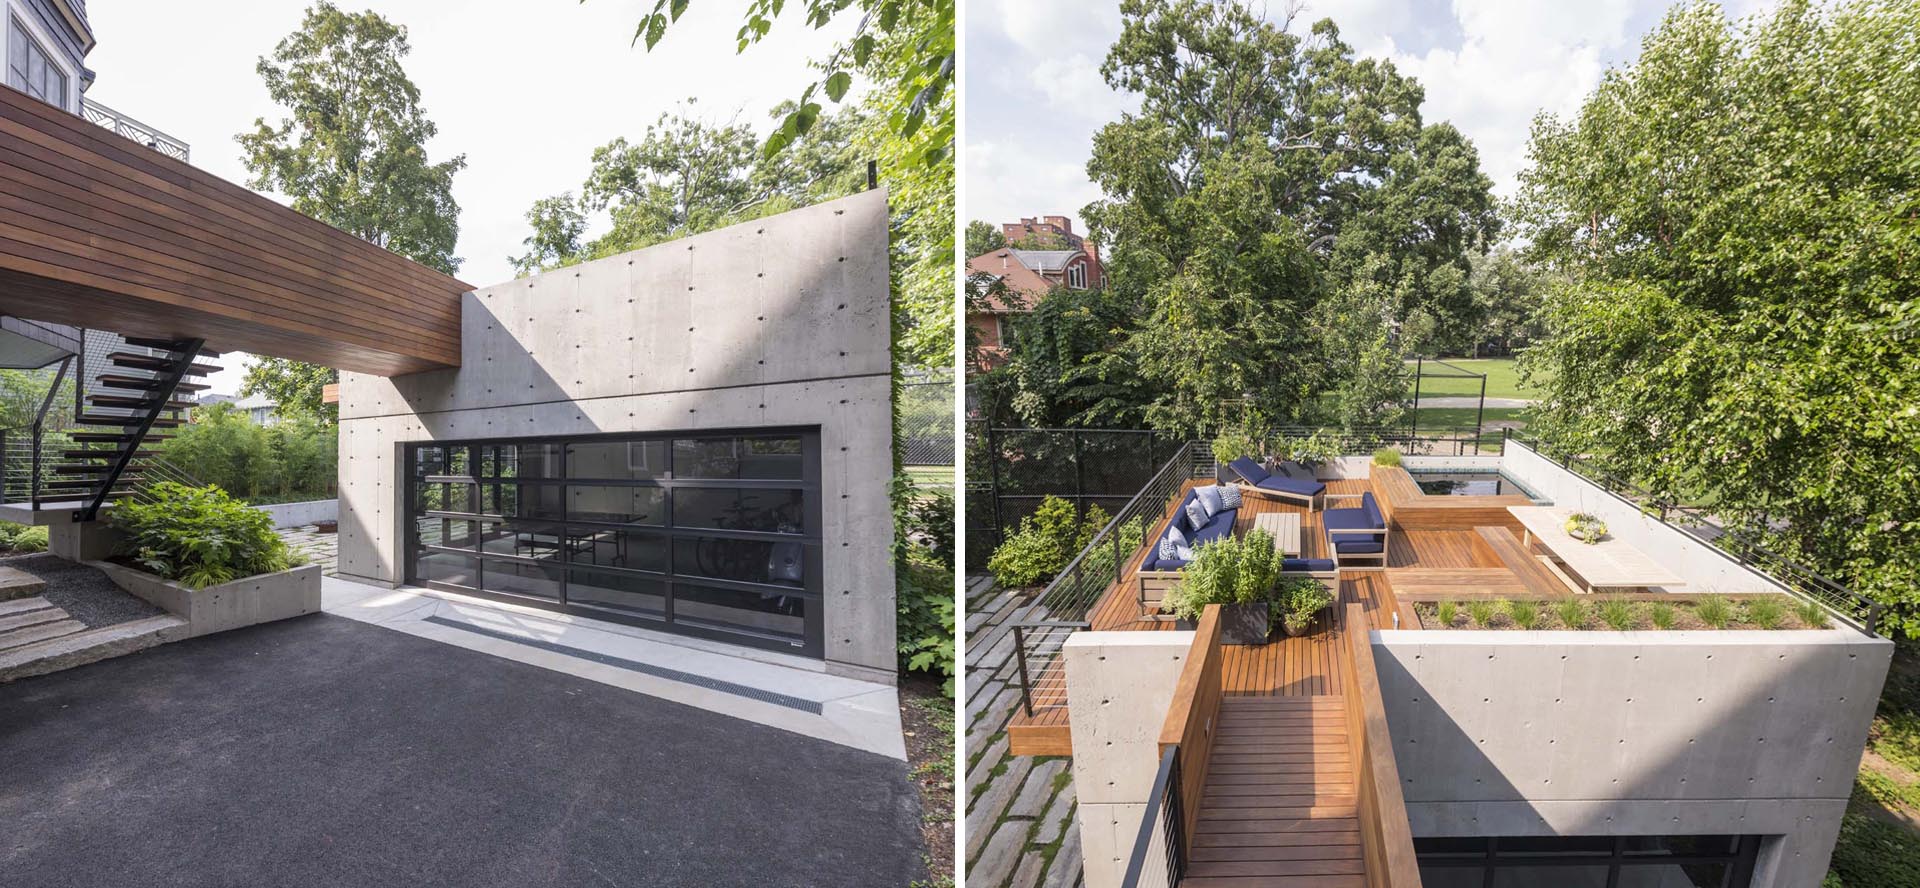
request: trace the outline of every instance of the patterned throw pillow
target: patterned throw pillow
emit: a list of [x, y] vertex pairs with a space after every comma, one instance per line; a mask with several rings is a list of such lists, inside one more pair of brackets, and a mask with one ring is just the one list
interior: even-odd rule
[[1236, 510], [1242, 507], [1242, 494], [1238, 485], [1219, 485], [1219, 493], [1224, 509]]
[[1196, 500], [1202, 504], [1210, 518], [1220, 512], [1224, 507], [1222, 503], [1221, 488], [1217, 485], [1201, 486], [1195, 490]]
[[1206, 526], [1210, 518], [1201, 502], [1197, 499], [1187, 504], [1185, 508], [1187, 519], [1192, 528], [1197, 531]]
[[1158, 549], [1158, 557], [1163, 560], [1171, 560], [1179, 557], [1178, 552], [1187, 547], [1188, 541], [1186, 537], [1177, 526], [1169, 528], [1168, 534], [1160, 541]]

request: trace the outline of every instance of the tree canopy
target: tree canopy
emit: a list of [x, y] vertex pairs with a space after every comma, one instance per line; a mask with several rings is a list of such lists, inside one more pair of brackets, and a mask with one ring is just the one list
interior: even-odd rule
[[[277, 191], [291, 198], [291, 208], [413, 260], [451, 274], [457, 271], [458, 206], [452, 195], [452, 177], [465, 166], [464, 154], [436, 163], [429, 161], [425, 145], [438, 131], [421, 106], [419, 91], [400, 64], [410, 50], [406, 30], [373, 12], [347, 13], [324, 0], [308, 9], [299, 28], [277, 44], [272, 55], [260, 59], [256, 68], [273, 100], [285, 108], [288, 116], [274, 124], [257, 118], [252, 131], [238, 135], [251, 188]], [[273, 396], [281, 413], [332, 417], [334, 407], [321, 404], [320, 387], [335, 380], [336, 371], [288, 360], [265, 357], [249, 369], [241, 393]]]
[[1900, 0], [1859, 0], [1826, 7], [1790, 0], [1770, 16], [1733, 24], [1711, 3], [1671, 10], [1632, 66], [1609, 73], [1575, 116], [1537, 119], [1516, 212], [1532, 256], [1570, 279], [1549, 294], [1543, 315], [1547, 338], [1522, 359], [1543, 397], [1531, 429], [1560, 447], [1594, 457], [1665, 499], [1704, 502], [1726, 522], [1897, 608], [1894, 629], [1920, 633], [1920, 568], [1911, 556], [1920, 540], [1920, 280], [1914, 263], [1920, 254], [1920, 41], [1920, 6]]
[[[1087, 170], [1106, 196], [1084, 209], [1091, 239], [1102, 243], [1111, 298], [1140, 307], [1129, 319], [1106, 313], [1111, 343], [1062, 380], [1144, 393], [1142, 418], [1157, 428], [1201, 435], [1231, 423], [1333, 420], [1356, 425], [1391, 420], [1400, 403], [1404, 355], [1467, 335], [1471, 327], [1470, 254], [1484, 250], [1498, 229], [1489, 180], [1479, 170], [1475, 148], [1450, 125], [1422, 122], [1420, 85], [1385, 61], [1357, 58], [1330, 20], [1296, 34], [1291, 21], [1271, 22], [1243, 3], [1208, 0], [1122, 0], [1122, 31], [1101, 67], [1109, 86], [1140, 95], [1140, 108], [1096, 133]], [[1022, 330], [1016, 341], [1054, 342], [1058, 337]], [[1126, 414], [1107, 410], [1070, 418], [1083, 423]], [[1100, 404], [1106, 398], [1090, 390], [1070, 399]], [[1037, 315], [1026, 324], [1049, 324], [1061, 319]]]

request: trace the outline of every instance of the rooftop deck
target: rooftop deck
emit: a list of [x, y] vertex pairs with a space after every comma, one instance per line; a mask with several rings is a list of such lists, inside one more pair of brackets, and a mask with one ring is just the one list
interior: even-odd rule
[[[1384, 570], [1343, 570], [1337, 577], [1337, 601], [1322, 618], [1323, 628], [1301, 638], [1282, 637], [1263, 646], [1226, 646], [1222, 672], [1223, 691], [1230, 696], [1309, 696], [1342, 694], [1337, 664], [1346, 654], [1347, 637], [1340, 616], [1349, 602], [1363, 605], [1373, 626], [1388, 627], [1418, 628], [1418, 620], [1395, 592], [1403, 588], [1416, 596], [1454, 592], [1519, 594], [1530, 585], [1479, 531], [1483, 526], [1517, 533], [1518, 524], [1503, 515], [1507, 501], [1531, 502], [1517, 497], [1426, 497], [1460, 501], [1460, 505], [1436, 504], [1422, 510], [1408, 509], [1404, 495], [1391, 500], [1376, 484], [1397, 484], [1403, 473], [1382, 472], [1374, 479], [1341, 479], [1328, 482], [1329, 496], [1355, 496], [1372, 491], [1392, 516], [1391, 501], [1401, 501]], [[1071, 755], [1064, 681], [1041, 676], [1034, 681], [1033, 712], [1017, 711], [1007, 733], [1015, 754]], [[1089, 615], [1091, 629], [1109, 631], [1168, 631], [1176, 624], [1141, 612], [1135, 576], [1148, 550], [1144, 546], [1125, 563], [1120, 580], [1108, 587]], [[1235, 522], [1235, 534], [1250, 532], [1256, 515], [1282, 511], [1301, 513], [1303, 558], [1329, 557], [1320, 513], [1299, 505], [1247, 496]], [[1211, 482], [1191, 479], [1171, 498], [1175, 505], [1191, 489]], [[1168, 519], [1163, 517], [1148, 536], [1157, 540]], [[1520, 571], [1539, 567], [1521, 562]], [[1060, 669], [1057, 659], [1047, 669]]]

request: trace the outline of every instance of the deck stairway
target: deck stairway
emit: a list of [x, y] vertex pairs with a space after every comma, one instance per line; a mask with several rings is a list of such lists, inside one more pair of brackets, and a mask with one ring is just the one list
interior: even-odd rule
[[106, 503], [132, 494], [140, 482], [149, 480], [145, 469], [153, 465], [156, 454], [145, 446], [168, 437], [165, 431], [185, 423], [184, 411], [196, 405], [187, 395], [208, 388], [200, 379], [221, 369], [198, 359], [219, 357], [197, 339], [165, 340], [128, 337], [127, 344], [153, 353], [132, 350], [112, 352], [107, 358], [110, 368], [96, 376], [96, 386], [84, 398], [84, 410], [74, 418], [69, 445], [50, 455], [54, 458], [31, 500], [36, 509], [55, 505], [74, 508], [77, 521], [93, 520]]
[[1254, 885], [1288, 888], [1359, 888], [1367, 884], [1345, 701], [1342, 696], [1226, 696], [1222, 701], [1182, 887], [1202, 888]]

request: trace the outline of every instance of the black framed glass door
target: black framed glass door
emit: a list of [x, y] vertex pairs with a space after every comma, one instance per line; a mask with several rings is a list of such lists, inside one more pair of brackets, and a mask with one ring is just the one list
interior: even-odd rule
[[1754, 835], [1677, 835], [1673, 836], [1592, 836], [1416, 838], [1414, 842], [1423, 885], [1427, 888], [1526, 888], [1548, 884], [1570, 888], [1748, 888], [1762, 837]]
[[643, 434], [420, 443], [407, 445], [407, 579], [410, 583], [809, 656], [823, 656], [818, 434], [813, 428], [677, 434]]

